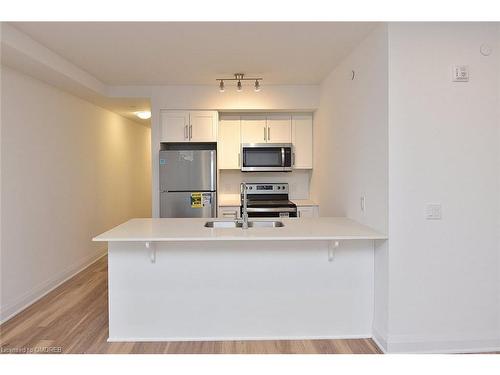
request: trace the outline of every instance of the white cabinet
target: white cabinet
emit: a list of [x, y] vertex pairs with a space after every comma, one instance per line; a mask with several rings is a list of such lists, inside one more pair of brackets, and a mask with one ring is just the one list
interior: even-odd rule
[[313, 169], [313, 123], [312, 114], [292, 114], [292, 125], [291, 138], [294, 148], [292, 158], [293, 168], [298, 169]]
[[166, 110], [160, 112], [161, 142], [217, 142], [217, 112], [213, 111], [174, 111]]
[[189, 111], [160, 111], [161, 135], [160, 142], [189, 142]]
[[300, 218], [309, 218], [318, 217], [319, 215], [319, 211], [318, 206], [298, 206], [297, 209], [297, 217]]
[[241, 117], [241, 143], [266, 143], [267, 139], [267, 132], [266, 115], [245, 115]]
[[234, 115], [222, 115], [219, 121], [218, 140], [218, 148], [217, 152], [218, 158], [218, 169], [240, 169], [241, 165], [240, 164], [241, 160], [240, 155], [240, 140], [241, 136], [240, 125], [240, 116]]
[[190, 111], [190, 142], [217, 142], [217, 112], [211, 111]]
[[267, 143], [291, 143], [291, 116], [286, 114], [271, 114], [266, 117], [267, 127]]
[[231, 219], [235, 219], [233, 220], [240, 218], [240, 206], [222, 206], [224, 207], [219, 207], [218, 216], [220, 218]]
[[270, 114], [266, 115], [245, 115], [241, 117], [241, 143], [291, 143], [291, 116], [288, 114]]

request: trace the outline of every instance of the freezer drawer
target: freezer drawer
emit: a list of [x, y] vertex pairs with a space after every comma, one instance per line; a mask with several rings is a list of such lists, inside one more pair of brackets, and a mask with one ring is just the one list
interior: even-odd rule
[[216, 217], [216, 192], [162, 192], [160, 195], [160, 217], [165, 218], [173, 217], [178, 218], [212, 218]]
[[168, 151], [160, 151], [159, 156], [160, 179], [159, 183], [160, 187], [160, 192], [173, 191], [216, 191], [216, 150], [170, 150]]

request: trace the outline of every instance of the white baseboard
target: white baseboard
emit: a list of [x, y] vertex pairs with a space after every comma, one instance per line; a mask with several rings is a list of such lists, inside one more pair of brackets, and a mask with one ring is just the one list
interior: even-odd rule
[[465, 353], [494, 352], [500, 351], [500, 337], [493, 337], [489, 334], [473, 338], [441, 336], [430, 337], [428, 336], [400, 335], [396, 336], [382, 333], [373, 328], [373, 334], [372, 339], [382, 352], [387, 354], [396, 353], [402, 353], [415, 354], [426, 353], [430, 354]]
[[500, 351], [500, 338], [495, 339], [474, 339], [452, 340], [444, 340], [434, 341], [430, 340], [426, 341], [421, 341], [417, 340], [411, 341], [388, 341], [387, 352], [390, 353], [407, 353], [414, 354], [423, 353], [431, 354], [462, 353], [469, 353], [492, 352]]
[[387, 346], [386, 335], [381, 334], [381, 333], [374, 328], [373, 329], [373, 334], [371, 338], [377, 346], [384, 354], [387, 353]]
[[136, 337], [122, 338], [108, 338], [107, 342], [174, 342], [197, 341], [264, 341], [305, 340], [324, 340], [328, 339], [332, 340], [337, 339], [364, 339], [371, 338], [371, 334], [357, 334], [355, 335], [345, 335], [323, 336], [263, 336], [255, 337], [251, 336], [205, 337], [181, 337], [159, 338], [140, 338]]
[[2, 304], [0, 312], [0, 324], [4, 323], [12, 318], [65, 282], [94, 263], [105, 255], [106, 255], [106, 249], [102, 249], [97, 253], [85, 258], [77, 263], [69, 267], [46, 281], [42, 284], [25, 293], [14, 301], [6, 305]]

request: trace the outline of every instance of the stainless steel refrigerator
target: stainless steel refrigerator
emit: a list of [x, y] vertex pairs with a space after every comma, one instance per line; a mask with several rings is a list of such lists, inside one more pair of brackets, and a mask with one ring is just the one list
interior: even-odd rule
[[196, 149], [194, 150], [174, 150], [160, 151], [159, 155], [160, 181], [160, 217], [164, 218], [173, 217], [216, 217], [217, 198], [216, 189], [216, 150]]

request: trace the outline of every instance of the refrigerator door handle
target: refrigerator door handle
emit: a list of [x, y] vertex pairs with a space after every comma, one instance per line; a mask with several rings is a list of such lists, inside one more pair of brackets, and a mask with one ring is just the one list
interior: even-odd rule
[[212, 154], [210, 160], [210, 169], [211, 187], [214, 192], [216, 189], [216, 175], [215, 177], [216, 169], [215, 163], [216, 157], [215, 152], [212, 152]]

